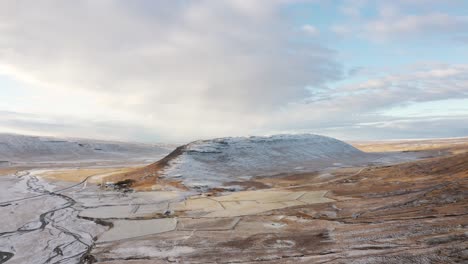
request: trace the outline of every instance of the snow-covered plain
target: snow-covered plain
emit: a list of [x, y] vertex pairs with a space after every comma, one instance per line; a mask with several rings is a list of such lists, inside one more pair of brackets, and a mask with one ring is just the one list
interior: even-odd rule
[[225, 182], [248, 179], [253, 176], [265, 176], [294, 171], [311, 171], [323, 169], [329, 167], [336, 167], [337, 162], [342, 166], [353, 165], [364, 162], [369, 161], [374, 155], [365, 153], [344, 142], [330, 137], [308, 134], [299, 135], [278, 135], [266, 137], [235, 137], [196, 141], [188, 144], [183, 149], [183, 153], [172, 160], [163, 173], [164, 177], [181, 179], [186, 186], [195, 187], [211, 187], [218, 186]]
[[[90, 219], [80, 217], [81, 212], [89, 210], [100, 213], [99, 215], [87, 214], [92, 218], [107, 218], [106, 216], [115, 217], [115, 208], [127, 207], [127, 214], [121, 218], [136, 216], [144, 211], [148, 214], [157, 213], [161, 214], [166, 210], [169, 202], [178, 202], [184, 195], [180, 193], [170, 192], [146, 192], [124, 193], [116, 191], [103, 191], [96, 186], [91, 184], [86, 186], [82, 183], [49, 182], [38, 175], [41, 170], [27, 170], [21, 177], [14, 174], [0, 176], [0, 263], [16, 264], [31, 263], [61, 263], [65, 264], [88, 263], [85, 259], [86, 255], [94, 246], [96, 237], [108, 230], [109, 227], [95, 222]], [[116, 228], [115, 233], [107, 234], [104, 239], [118, 238], [123, 235], [130, 236], [152, 231], [148, 231], [148, 224], [134, 228], [124, 221]], [[165, 231], [168, 227], [160, 226], [158, 230]], [[122, 209], [117, 211], [122, 213]]]
[[105, 141], [82, 139], [67, 139], [48, 137], [29, 136], [10, 134], [0, 134], [0, 159], [4, 165], [11, 162], [23, 162], [78, 161], [103, 160], [118, 160], [141, 159], [145, 158], [154, 159], [160, 158], [170, 152], [173, 148], [172, 146], [163, 144], [159, 145]]

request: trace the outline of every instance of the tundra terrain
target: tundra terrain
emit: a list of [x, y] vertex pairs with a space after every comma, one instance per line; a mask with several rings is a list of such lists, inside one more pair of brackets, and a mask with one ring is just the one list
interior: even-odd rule
[[338, 140], [317, 136], [282, 136], [263, 138], [230, 138], [194, 142], [180, 147], [161, 160], [151, 164], [96, 164], [75, 166], [37, 167], [6, 166], [1, 169], [0, 211], [2, 215], [0, 234], [0, 263], [129, 263], [133, 264], [154, 263], [466, 263], [468, 259], [468, 140], [460, 139], [390, 142], [353, 142], [352, 146]]

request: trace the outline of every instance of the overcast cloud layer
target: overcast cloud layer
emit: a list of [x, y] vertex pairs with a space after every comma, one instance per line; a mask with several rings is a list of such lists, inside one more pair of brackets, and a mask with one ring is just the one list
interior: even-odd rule
[[[391, 67], [384, 62], [366, 64], [372, 57], [365, 60], [355, 54], [346, 41], [363, 42], [385, 50], [396, 41], [404, 44], [394, 49], [404, 56], [419, 44], [412, 43], [425, 38], [434, 46], [434, 54], [452, 46], [466, 46], [468, 17], [450, 13], [463, 3], [449, 0], [442, 8], [439, 1], [396, 1], [391, 7], [387, 1], [332, 1], [320, 4], [315, 1], [148, 1], [70, 1], [17, 1], [0, 1], [0, 86], [6, 87], [0, 93], [0, 131], [36, 134], [90, 137], [144, 141], [182, 141], [212, 137], [293, 132], [313, 132], [352, 139], [467, 136], [468, 112], [440, 107], [433, 112], [417, 116], [393, 115], [391, 109], [416, 104], [455, 99], [462, 100], [468, 97], [468, 65], [452, 59], [449, 53], [442, 59], [436, 56], [410, 60]], [[321, 9], [334, 11], [337, 18], [324, 24], [319, 14]], [[315, 11], [301, 20], [298, 15], [306, 13], [309, 8]]]

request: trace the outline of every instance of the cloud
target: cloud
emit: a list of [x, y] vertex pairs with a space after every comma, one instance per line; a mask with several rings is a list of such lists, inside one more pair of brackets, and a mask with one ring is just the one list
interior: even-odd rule
[[[0, 2], [0, 74], [15, 78], [24, 96], [17, 102], [0, 105], [0, 130], [16, 130], [29, 133], [94, 137], [111, 137], [118, 139], [173, 141], [183, 141], [202, 138], [296, 131], [335, 133], [339, 128], [343, 131], [348, 128], [352, 130], [391, 120], [379, 112], [384, 109], [406, 104], [452, 98], [466, 98], [468, 69], [466, 65], [417, 65], [402, 72], [367, 74], [375, 69], [356, 67], [348, 70], [347, 76], [361, 80], [353, 83], [345, 80], [344, 66], [336, 60], [336, 52], [318, 41], [311, 42], [302, 34], [297, 34], [293, 21], [288, 21], [281, 8], [295, 1], [280, 0], [266, 1], [222, 0], [178, 1], [122, 0], [88, 1], [18, 0], [13, 2]], [[400, 8], [385, 7], [376, 17], [363, 17], [361, 12], [371, 1], [347, 1], [349, 10], [343, 10], [355, 23], [336, 24], [331, 30], [346, 36], [356, 32], [368, 38], [383, 39], [410, 37], [419, 34], [454, 31], [456, 27], [465, 26], [465, 17], [450, 17], [443, 13], [403, 14]], [[310, 36], [322, 34], [312, 23], [303, 25], [302, 30]]]
[[363, 10], [368, 3], [368, 0], [345, 0], [339, 8], [339, 9], [344, 15], [349, 16], [353, 18], [359, 18], [361, 15], [362, 10]]
[[[335, 93], [336, 99], [343, 96], [360, 97], [357, 100], [371, 101], [378, 102], [378, 108], [392, 107], [399, 104], [403, 104], [411, 102], [422, 102], [442, 100], [453, 98], [468, 98], [468, 90], [466, 89], [468, 82], [468, 64], [457, 64], [453, 65], [429, 63], [425, 65], [418, 65], [404, 68], [403, 72], [392, 73], [381, 77], [370, 79], [354, 84], [343, 86]], [[369, 110], [373, 109], [368, 104], [366, 108]]]
[[468, 44], [468, 35], [457, 35], [459, 36], [455, 36], [454, 39], [456, 41], [462, 44]]
[[455, 33], [460, 31], [460, 29], [468, 29], [468, 16], [454, 16], [442, 13], [434, 13], [419, 15], [401, 15], [393, 13], [394, 14], [385, 13], [378, 19], [367, 22], [364, 29], [365, 33], [372, 38], [382, 39], [386, 39], [400, 37], [416, 37], [422, 34], [443, 33]]
[[465, 136], [468, 134], [468, 129], [465, 125], [468, 121], [468, 115], [462, 116], [454, 116], [432, 117], [417, 118], [395, 119], [372, 123], [367, 123], [359, 124], [355, 127], [348, 130], [348, 138], [362, 139], [363, 133], [364, 132], [366, 138], [371, 139], [378, 140], [391, 138], [395, 139], [420, 138], [427, 138], [442, 137], [440, 138], [453, 137], [454, 135]]
[[[307, 86], [319, 86], [342, 77], [341, 67], [334, 59], [334, 52], [323, 47], [288, 43], [291, 32], [278, 10], [283, 1], [142, 1], [45, 1], [0, 3], [0, 66], [2, 72], [30, 85], [45, 94], [61, 94], [60, 101], [74, 101], [93, 97], [95, 102], [86, 110], [98, 112], [97, 116], [127, 117], [123, 122], [138, 120], [142, 126], [149, 126], [156, 131], [164, 131], [169, 136], [184, 137], [189, 130], [195, 136], [209, 136], [220, 135], [233, 130], [239, 133], [251, 125], [259, 122], [273, 109], [308, 96]], [[69, 91], [88, 95], [80, 98], [66, 98]], [[82, 115], [79, 110], [71, 114]]]
[[48, 116], [17, 112], [4, 111], [0, 111], [0, 129], [1, 133], [17, 133], [29, 135], [68, 137], [92, 138], [110, 140], [129, 141], [139, 141], [154, 142], [162, 136], [156, 131], [148, 129], [138, 124], [116, 122], [111, 120], [103, 121], [95, 120], [91, 120], [84, 118], [72, 118], [68, 116], [57, 114]]
[[450, 1], [424, 0], [404, 0], [386, 1], [380, 0], [376, 1], [360, 0], [345, 0], [341, 2], [339, 9], [345, 16], [341, 21], [330, 26], [330, 31], [340, 36], [357, 36], [375, 41], [384, 41], [413, 39], [420, 38], [429, 38], [433, 36], [447, 36], [452, 35], [455, 39], [457, 34], [468, 30], [468, 16], [462, 15], [455, 15], [449, 11], [466, 8], [464, 1], [454, 0]]
[[350, 35], [354, 33], [355, 33], [355, 29], [350, 26], [342, 25], [333, 25], [331, 26], [330, 27], [330, 31], [340, 36], [345, 37]]
[[[277, 114], [270, 124], [272, 130], [279, 131], [283, 126], [292, 130], [305, 131], [330, 131], [336, 128], [340, 128], [342, 133], [348, 129], [356, 130], [358, 127], [364, 133], [369, 133], [370, 129], [359, 124], [365, 123], [370, 124], [387, 123], [396, 118], [385, 115], [384, 111], [395, 107], [428, 102], [445, 100], [454, 98], [463, 99], [468, 99], [468, 65], [464, 64], [458, 65], [450, 65], [429, 63], [420, 65], [413, 65], [403, 68], [399, 71], [375, 78], [351, 84], [343, 85], [325, 91], [325, 96], [319, 94], [315, 97], [310, 97], [299, 103], [290, 104]], [[438, 110], [434, 109], [433, 113], [429, 112], [418, 117], [422, 124], [427, 124], [421, 120], [427, 120], [436, 116]], [[418, 123], [418, 118], [413, 118], [405, 123], [411, 122]], [[400, 126], [400, 135], [404, 135], [404, 128]], [[427, 127], [419, 126], [420, 131], [426, 131]], [[439, 132], [434, 131], [433, 135], [443, 135]], [[384, 134], [389, 137], [389, 133], [379, 133], [380, 136]], [[462, 131], [458, 129], [452, 133]], [[396, 125], [393, 129], [399, 128]], [[445, 137], [448, 133], [443, 133]]]
[[315, 36], [319, 35], [320, 33], [319, 28], [318, 30], [315, 26], [308, 24], [306, 24], [301, 27], [302, 31], [308, 34], [308, 35]]

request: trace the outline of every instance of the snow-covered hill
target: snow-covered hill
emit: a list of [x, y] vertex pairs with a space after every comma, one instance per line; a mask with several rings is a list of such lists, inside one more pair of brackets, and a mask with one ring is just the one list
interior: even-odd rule
[[0, 161], [15, 162], [43, 162], [66, 161], [82, 161], [105, 160], [119, 160], [142, 159], [146, 158], [155, 160], [162, 157], [174, 149], [165, 145], [155, 145], [94, 140], [82, 139], [67, 139], [48, 137], [28, 136], [12, 134], [0, 134]]
[[224, 182], [248, 179], [252, 176], [266, 176], [285, 172], [304, 171], [312, 171], [334, 166], [359, 164], [370, 160], [370, 155], [359, 150], [348, 144], [333, 138], [309, 134], [301, 135], [279, 135], [267, 137], [251, 137], [223, 138], [208, 140], [195, 141], [179, 148], [176, 155], [172, 154], [163, 171], [159, 175], [165, 178], [181, 179], [185, 185], [190, 187], [203, 186], [209, 187], [218, 186]]

